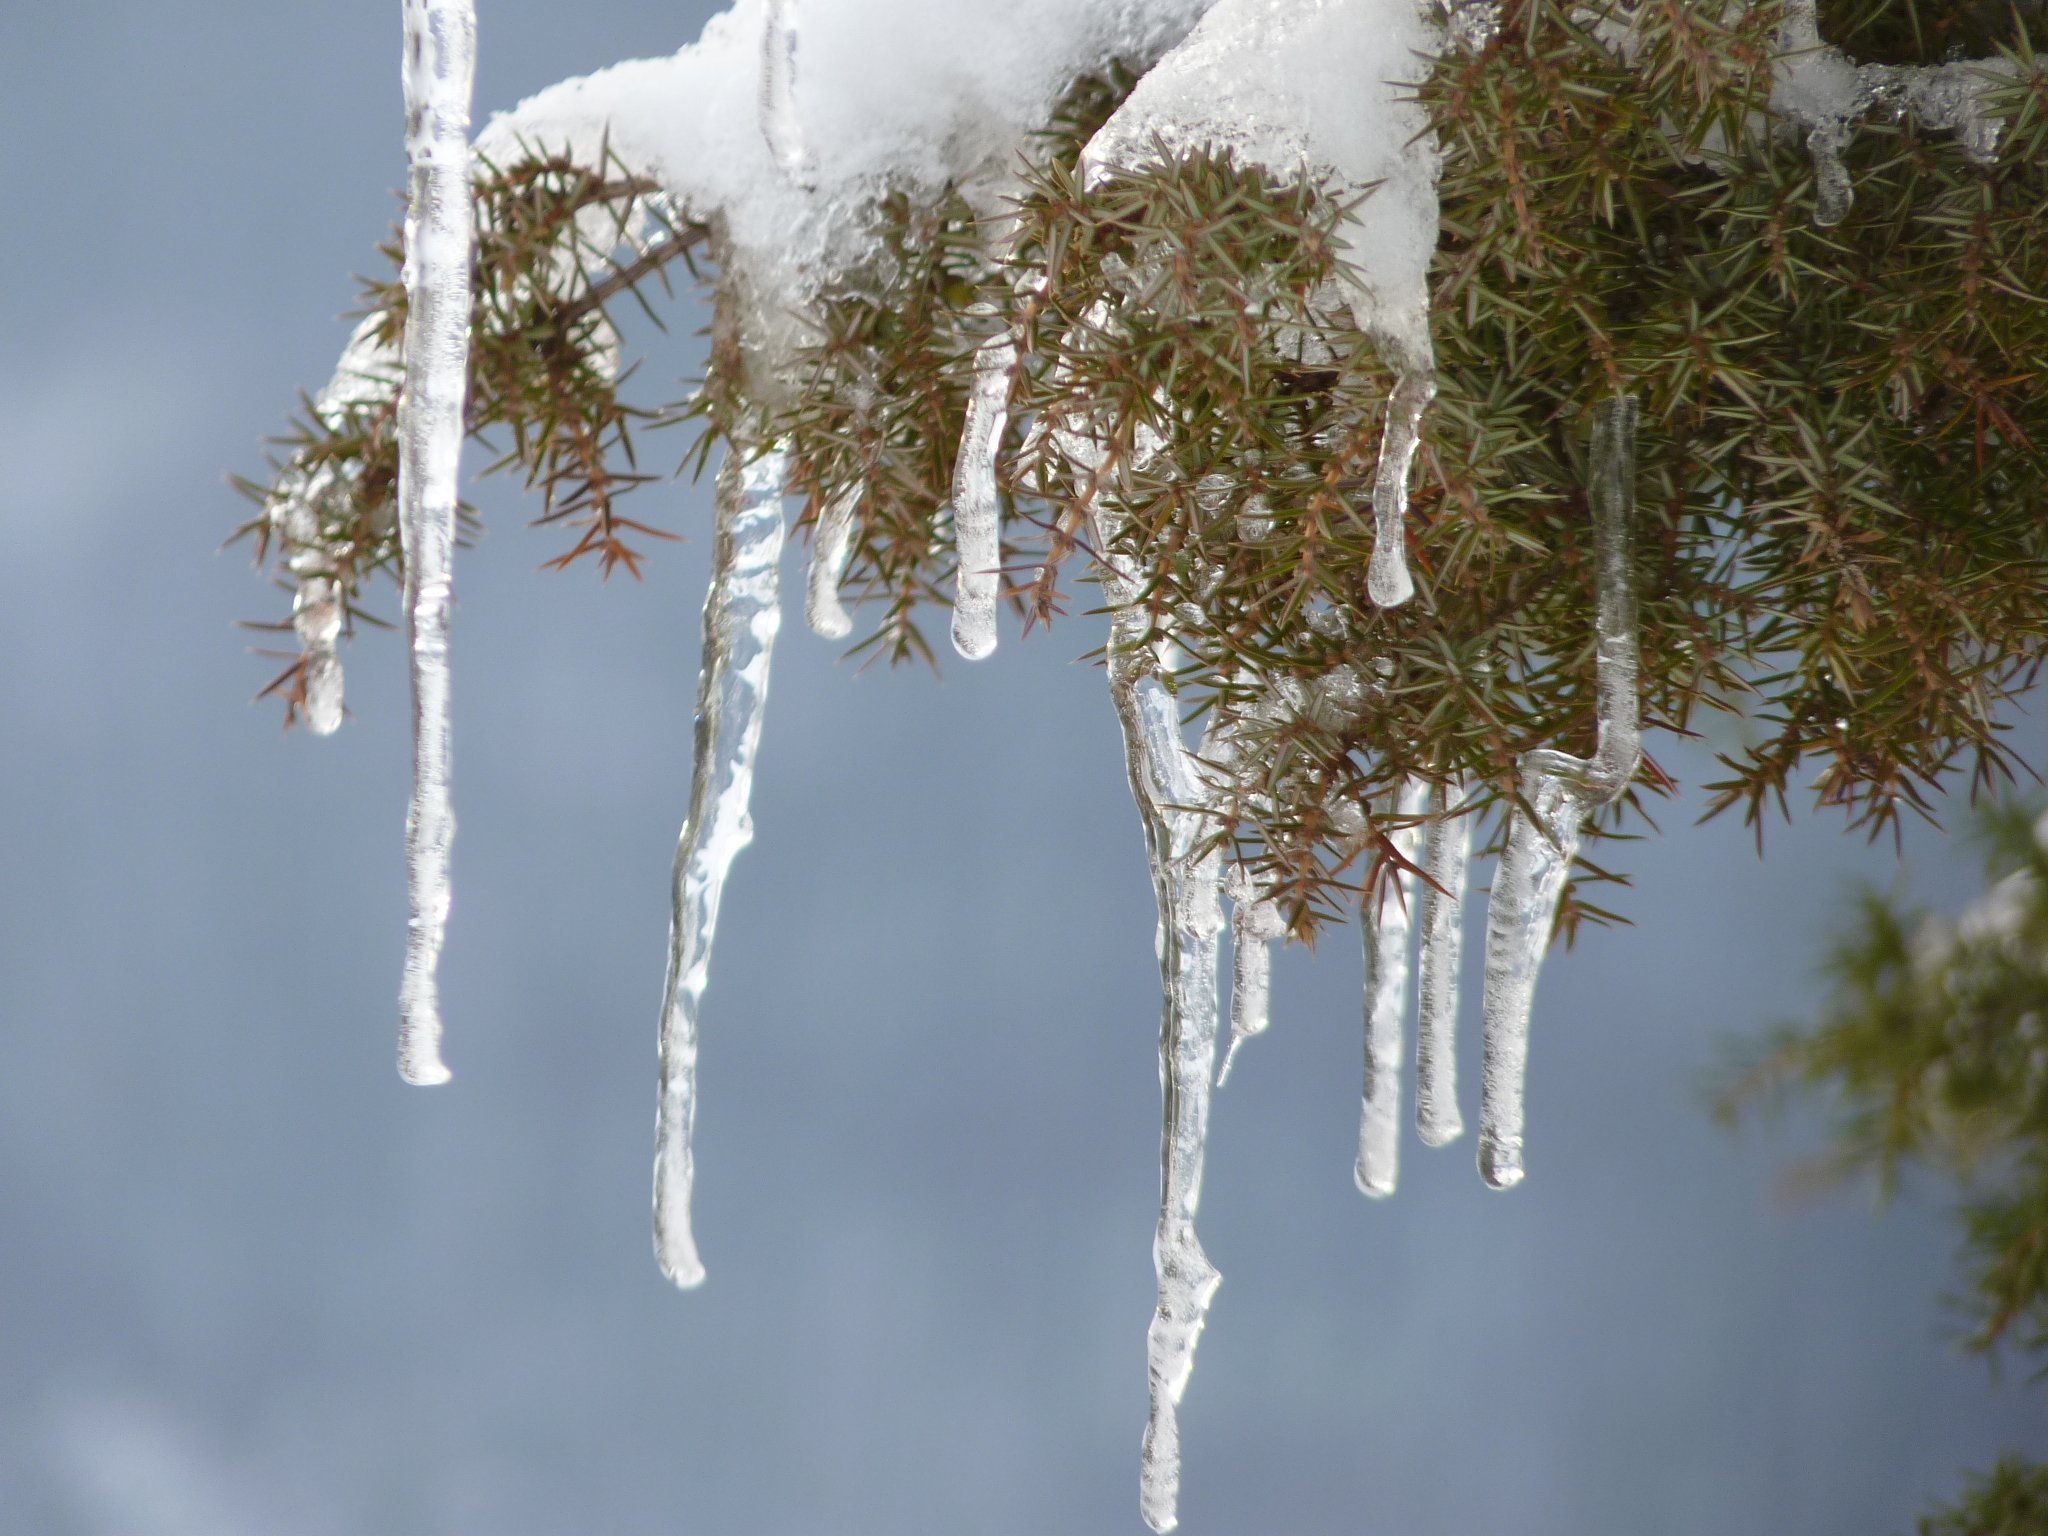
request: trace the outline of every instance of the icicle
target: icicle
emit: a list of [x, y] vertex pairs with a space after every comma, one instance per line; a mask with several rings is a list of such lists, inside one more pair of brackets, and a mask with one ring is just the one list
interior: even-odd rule
[[813, 633], [830, 640], [844, 639], [853, 629], [853, 621], [842, 601], [841, 588], [852, 551], [855, 518], [864, 489], [859, 481], [844, 488], [827, 502], [815, 526], [806, 595], [806, 622]]
[[1412, 360], [1403, 364], [1390, 397], [1373, 492], [1375, 543], [1368, 575], [1368, 594], [1377, 607], [1396, 607], [1410, 600], [1414, 590], [1406, 559], [1405, 532], [1410, 468], [1420, 440], [1421, 418], [1437, 392], [1433, 369], [1427, 362]]
[[1853, 208], [1854, 188], [1843, 158], [1854, 122], [1875, 106], [1888, 107], [1896, 116], [1913, 115], [1924, 127], [1955, 133], [1969, 157], [1980, 165], [1994, 162], [2002, 124], [1986, 107], [1986, 95], [1999, 81], [2013, 79], [2015, 67], [2010, 59], [1954, 60], [1939, 66], [1859, 65], [1820, 36], [1817, 0], [1786, 0], [1775, 59], [1771, 104], [1774, 111], [1804, 129], [1816, 180], [1815, 226], [1830, 227], [1840, 224]]
[[344, 674], [337, 649], [342, 621], [341, 592], [322, 551], [308, 550], [291, 560], [291, 568], [300, 580], [293, 607], [293, 626], [301, 646], [304, 711], [307, 724], [316, 735], [330, 735], [339, 729], [344, 717]]
[[1129, 781], [1143, 824], [1158, 910], [1156, 946], [1162, 973], [1161, 1076], [1163, 1103], [1161, 1208], [1153, 1248], [1159, 1298], [1147, 1334], [1150, 1411], [1141, 1449], [1140, 1510], [1152, 1531], [1167, 1532], [1176, 1528], [1180, 1465], [1177, 1410], [1191, 1374], [1194, 1352], [1221, 1277], [1201, 1248], [1196, 1231], [1218, 1027], [1218, 949], [1221, 930], [1221, 857], [1215, 850], [1192, 857], [1207, 828], [1199, 807], [1204, 792], [1192, 754], [1185, 748], [1174, 700], [1158, 679], [1159, 653], [1148, 640], [1150, 619], [1138, 602], [1139, 580], [1115, 556], [1112, 520], [1098, 502], [1094, 519], [1096, 543], [1105, 561], [1105, 590], [1112, 612], [1108, 668], [1111, 694], [1122, 728]]
[[1286, 925], [1275, 902], [1260, 897], [1256, 883], [1242, 866], [1232, 865], [1226, 884], [1232, 903], [1231, 925], [1233, 969], [1230, 1007], [1231, 1039], [1216, 1081], [1220, 1088], [1227, 1080], [1238, 1050], [1246, 1041], [1266, 1032], [1269, 1026], [1271, 943], [1284, 935]]
[[413, 698], [414, 782], [406, 833], [410, 919], [401, 995], [399, 1069], [406, 1081], [423, 1085], [445, 1082], [450, 1075], [441, 1058], [436, 973], [450, 900], [449, 871], [454, 822], [449, 795], [448, 631], [471, 310], [470, 266], [474, 235], [468, 131], [475, 56], [475, 16], [470, 0], [404, 0], [404, 68], [410, 183], [404, 243], [407, 308], [404, 387], [400, 400], [399, 504]]
[[[1361, 914], [1366, 967], [1365, 1071], [1355, 1182], [1361, 1192], [1378, 1199], [1393, 1194], [1398, 1180], [1400, 1079], [1409, 972], [1409, 955], [1415, 882], [1411, 873], [1398, 869], [1376, 905], [1369, 901]], [[1421, 817], [1428, 807], [1429, 785], [1411, 777], [1383, 809], [1407, 818]], [[1415, 863], [1419, 829], [1413, 823], [1391, 833], [1390, 839], [1400, 859]]]
[[1429, 880], [1422, 892], [1416, 1061], [1416, 1120], [1419, 1137], [1428, 1146], [1442, 1146], [1462, 1135], [1463, 1125], [1458, 1102], [1456, 1072], [1456, 1028], [1462, 948], [1463, 902], [1469, 863], [1471, 818], [1453, 814], [1463, 793], [1438, 784], [1430, 789], [1426, 870]]
[[805, 146], [795, 99], [798, 41], [797, 0], [766, 0], [762, 39], [759, 108], [762, 132], [778, 167], [790, 180], [807, 187], [813, 178], [813, 171]]
[[750, 799], [774, 644], [781, 622], [778, 569], [784, 534], [782, 503], [787, 458], [778, 448], [743, 466], [730, 451], [718, 477], [712, 579], [705, 606], [690, 805], [675, 859], [670, 953], [660, 1034], [660, 1087], [654, 1200], [656, 1253], [664, 1273], [679, 1287], [694, 1287], [705, 1278], [690, 1220], [699, 1021], [724, 883], [735, 858], [753, 839]]
[[975, 384], [968, 404], [954, 482], [954, 517], [958, 564], [952, 636], [956, 650], [967, 660], [980, 660], [993, 653], [997, 643], [996, 620], [1000, 581], [1000, 501], [996, 467], [1006, 426], [1017, 351], [1008, 334], [983, 344], [977, 355]]
[[1638, 634], [1630, 561], [1636, 400], [1605, 401], [1595, 409], [1589, 488], [1595, 527], [1598, 590], [1596, 642], [1598, 733], [1595, 756], [1589, 761], [1548, 750], [1528, 751], [1521, 760], [1520, 793], [1528, 808], [1514, 811], [1489, 904], [1483, 1013], [1484, 1051], [1479, 1167], [1487, 1184], [1505, 1190], [1522, 1180], [1523, 1104], [1533, 992], [1586, 815], [1623, 794], [1641, 759], [1637, 696]]

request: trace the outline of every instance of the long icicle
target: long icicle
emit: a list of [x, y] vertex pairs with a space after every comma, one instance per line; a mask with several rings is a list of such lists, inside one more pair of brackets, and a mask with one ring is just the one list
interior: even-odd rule
[[863, 483], [856, 481], [829, 498], [818, 518], [814, 531], [807, 583], [805, 612], [808, 628], [822, 638], [836, 640], [847, 637], [854, 623], [842, 600], [841, 589], [852, 552], [855, 520], [863, 493]]
[[968, 403], [953, 489], [957, 568], [955, 601], [951, 632], [956, 652], [968, 660], [984, 659], [996, 650], [1000, 568], [1000, 495], [996, 470], [1008, 418], [1018, 350], [1008, 333], [983, 344], [976, 357], [974, 387]]
[[1176, 1528], [1181, 1465], [1177, 1410], [1191, 1375], [1194, 1352], [1221, 1276], [1205, 1255], [1196, 1233], [1218, 1028], [1218, 948], [1222, 925], [1220, 852], [1191, 857], [1205, 832], [1200, 777], [1182, 738], [1175, 702], [1158, 678], [1160, 662], [1136, 578], [1114, 552], [1113, 522], [1098, 501], [1092, 521], [1112, 615], [1108, 663], [1110, 690], [1122, 730], [1128, 775], [1143, 827], [1158, 911], [1156, 938], [1163, 992], [1160, 1052], [1162, 1103], [1161, 1208], [1153, 1246], [1158, 1301], [1146, 1335], [1150, 1408], [1141, 1447], [1140, 1494], [1142, 1516], [1153, 1531], [1165, 1533]]
[[450, 862], [454, 825], [450, 796], [448, 638], [471, 313], [470, 263], [474, 237], [469, 120], [475, 61], [475, 17], [470, 0], [404, 0], [404, 78], [410, 170], [403, 278], [407, 295], [404, 386], [400, 401], [399, 505], [413, 706], [413, 788], [407, 824], [409, 927], [400, 999], [399, 1073], [418, 1086], [445, 1082], [436, 974], [450, 902]]
[[[1410, 940], [1413, 929], [1414, 878], [1405, 868], [1397, 868], [1376, 904], [1369, 899], [1361, 913], [1366, 970], [1364, 1080], [1355, 1181], [1361, 1192], [1378, 1199], [1394, 1194], [1398, 1179], [1400, 1112], [1400, 1077], [1407, 1006]], [[1420, 818], [1428, 807], [1428, 782], [1411, 777], [1384, 807], [1403, 818]], [[1399, 859], [1414, 864], [1420, 830], [1412, 821], [1389, 835]]]
[[1441, 784], [1432, 786], [1428, 804], [1428, 844], [1425, 869], [1429, 879], [1422, 892], [1416, 1059], [1416, 1121], [1419, 1138], [1428, 1146], [1444, 1146], [1462, 1134], [1464, 1128], [1457, 1095], [1456, 1032], [1462, 952], [1463, 904], [1470, 855], [1471, 817], [1455, 814], [1462, 790]]
[[1637, 402], [1626, 396], [1595, 408], [1589, 483], [1597, 561], [1596, 668], [1598, 736], [1591, 761], [1548, 750], [1528, 751], [1520, 761], [1520, 794], [1528, 809], [1515, 808], [1489, 903], [1483, 1012], [1484, 1050], [1479, 1166], [1483, 1179], [1495, 1189], [1511, 1188], [1523, 1179], [1524, 1093], [1534, 989], [1586, 815], [1623, 795], [1641, 760], [1637, 685], [1639, 641], [1631, 562]]
[[747, 464], [731, 449], [718, 475], [712, 579], [704, 610], [690, 806], [675, 859], [669, 963], [660, 1032], [660, 1084], [654, 1190], [655, 1250], [664, 1273], [679, 1287], [695, 1287], [705, 1277], [690, 1221], [699, 1022], [724, 884], [735, 858], [753, 839], [750, 798], [769, 683], [773, 645], [780, 627], [779, 561], [784, 539], [782, 502], [787, 456], [776, 448]]

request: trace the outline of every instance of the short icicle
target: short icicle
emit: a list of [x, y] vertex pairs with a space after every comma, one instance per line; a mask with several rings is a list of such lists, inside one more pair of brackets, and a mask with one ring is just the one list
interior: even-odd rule
[[448, 637], [471, 312], [471, 256], [474, 240], [469, 123], [475, 60], [475, 17], [470, 0], [404, 0], [404, 78], [410, 175], [405, 230], [404, 282], [407, 295], [404, 383], [400, 403], [399, 511], [413, 703], [413, 788], [407, 826], [409, 925], [400, 1001], [399, 1071], [407, 1082], [425, 1086], [445, 1082], [436, 973], [450, 904], [450, 861], [455, 824], [450, 799]]
[[967, 660], [981, 660], [993, 653], [997, 644], [997, 610], [1000, 591], [1000, 495], [996, 469], [1008, 420], [1017, 351], [1008, 335], [984, 343], [977, 355], [974, 387], [968, 403], [953, 488], [957, 567], [956, 592], [951, 632], [955, 649]]
[[1181, 1465], [1177, 1410], [1192, 1372], [1194, 1352], [1221, 1276], [1206, 1257], [1196, 1233], [1219, 1019], [1217, 961], [1221, 928], [1221, 856], [1213, 850], [1192, 858], [1206, 826], [1198, 805], [1204, 793], [1192, 754], [1186, 750], [1174, 699], [1159, 680], [1159, 660], [1133, 574], [1122, 570], [1099, 507], [1094, 522], [1112, 614], [1108, 667], [1111, 696], [1121, 725], [1130, 784], [1142, 821], [1159, 914], [1156, 941], [1164, 991], [1159, 1055], [1163, 1103], [1161, 1207], [1153, 1247], [1159, 1299], [1147, 1333], [1150, 1410], [1141, 1448], [1140, 1509], [1150, 1529], [1164, 1533], [1176, 1528]]
[[858, 480], [832, 496], [825, 504], [815, 526], [807, 584], [805, 612], [808, 628], [823, 639], [840, 640], [850, 634], [854, 623], [842, 600], [841, 589], [852, 552], [855, 521], [864, 489]]
[[752, 840], [751, 795], [775, 640], [780, 627], [779, 561], [784, 539], [782, 502], [787, 460], [779, 448], [746, 463], [731, 450], [718, 476], [712, 579], [705, 605], [690, 804], [676, 854], [669, 962], [660, 1032], [660, 1084], [654, 1190], [655, 1250], [664, 1273], [679, 1287], [694, 1287], [705, 1278], [691, 1224], [694, 1128], [700, 1016], [723, 889], [734, 859]]
[[1367, 581], [1368, 594], [1375, 605], [1384, 608], [1405, 604], [1413, 595], [1413, 584], [1408, 567], [1405, 541], [1409, 474], [1419, 445], [1422, 417], [1437, 391], [1433, 366], [1416, 360], [1402, 366], [1390, 396], [1372, 497], [1375, 526], [1374, 548]]
[[1416, 1057], [1416, 1121], [1419, 1138], [1430, 1147], [1444, 1146], [1462, 1134], [1464, 1128], [1458, 1102], [1456, 1067], [1456, 1030], [1462, 950], [1463, 904], [1470, 855], [1471, 817], [1456, 814], [1462, 791], [1439, 783], [1431, 787], [1428, 804], [1427, 883], [1422, 890]]
[[1241, 866], [1233, 865], [1225, 883], [1231, 899], [1232, 981], [1230, 1004], [1230, 1040], [1216, 1081], [1219, 1087], [1226, 1083], [1241, 1045], [1266, 1032], [1270, 1025], [1271, 944], [1285, 934], [1285, 922], [1275, 902], [1260, 895], [1256, 880]]
[[[1407, 869], [1396, 869], [1376, 903], [1369, 899], [1361, 913], [1366, 972], [1364, 1080], [1355, 1182], [1362, 1193], [1378, 1199], [1394, 1194], [1398, 1181], [1400, 1085], [1407, 1004], [1415, 881]], [[1428, 805], [1428, 782], [1411, 777], [1384, 808], [1411, 822], [1389, 835], [1398, 857], [1412, 865], [1418, 852], [1419, 828], [1412, 819], [1422, 817]]]
[[1639, 642], [1631, 565], [1631, 533], [1637, 405], [1633, 396], [1603, 402], [1595, 409], [1589, 489], [1593, 512], [1597, 566], [1596, 669], [1598, 735], [1594, 757], [1587, 761], [1547, 749], [1528, 752], [1521, 759], [1519, 790], [1526, 807], [1514, 810], [1489, 903], [1485, 972], [1482, 1108], [1478, 1164], [1484, 1181], [1498, 1190], [1513, 1187], [1523, 1179], [1524, 1094], [1533, 993], [1586, 815], [1624, 794], [1641, 761], [1637, 685]]

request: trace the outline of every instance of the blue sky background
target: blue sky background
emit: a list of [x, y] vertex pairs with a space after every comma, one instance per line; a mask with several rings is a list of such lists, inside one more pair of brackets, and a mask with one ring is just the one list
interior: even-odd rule
[[[332, 742], [280, 733], [234, 619], [274, 616], [280, 601], [220, 539], [244, 514], [221, 475], [252, 470], [297, 390], [324, 380], [402, 175], [396, 6], [155, 5], [17, 6], [0, 53], [0, 455], [0, 1479], [0, 1529], [32, 1536], [567, 1536], [1134, 1532], [1157, 1152], [1153, 920], [1142, 850], [1085, 621], [945, 675], [861, 673], [792, 621], [779, 654], [751, 849], [730, 888], [706, 1021], [698, 1207], [710, 1283], [680, 1297], [648, 1253], [648, 1181], [669, 859], [685, 800], [707, 499], [687, 485], [640, 493], [693, 542], [659, 551], [644, 585], [535, 570], [560, 545], [503, 486], [485, 494], [492, 530], [460, 563], [456, 646], [457, 894], [444, 977], [453, 1086], [409, 1091], [392, 1072], [406, 758], [402, 649], [372, 634], [351, 652], [351, 725]], [[1950, 1228], [1916, 1198], [1878, 1218], [1863, 1191], [1789, 1204], [1775, 1185], [1813, 1127], [1731, 1137], [1708, 1123], [1703, 1082], [1732, 1044], [1807, 1004], [1818, 943], [1850, 882], [1896, 869], [1824, 817], [1773, 834], [1765, 864], [1735, 824], [1695, 828], [1687, 805], [1628, 854], [1638, 926], [1554, 959], [1537, 1002], [1528, 1183], [1504, 1197], [1479, 1186], [1469, 1139], [1440, 1154], [1408, 1142], [1400, 1197], [1370, 1205], [1353, 1192], [1360, 960], [1343, 934], [1277, 968], [1273, 1033], [1247, 1050], [1216, 1112], [1203, 1236], [1224, 1278], [1185, 1407], [1184, 1531], [1412, 1536], [1880, 1536], [2003, 1448], [2040, 1444], [2040, 1399], [1960, 1355], [1934, 1301], [1950, 1280]], [[696, 34], [708, 6], [483, 0], [480, 110], [621, 57], [668, 51]], [[1953, 902], [1974, 882], [1967, 850], [1915, 835], [1907, 862], [1917, 891]], [[1663, 742], [1659, 758], [1695, 784], [1712, 764]], [[690, 366], [679, 342], [648, 366], [650, 389]]]

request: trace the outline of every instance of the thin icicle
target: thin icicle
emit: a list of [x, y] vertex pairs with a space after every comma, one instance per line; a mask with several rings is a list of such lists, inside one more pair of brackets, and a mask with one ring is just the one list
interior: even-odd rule
[[[1366, 968], [1364, 1082], [1355, 1181], [1360, 1191], [1376, 1199], [1394, 1194], [1398, 1179], [1401, 1068], [1406, 1017], [1415, 880], [1406, 869], [1398, 869], [1377, 904], [1369, 902], [1361, 915]], [[1429, 787], [1426, 781], [1410, 778], [1384, 808], [1406, 818], [1420, 818], [1428, 808]], [[1389, 837], [1400, 859], [1415, 863], [1420, 828], [1412, 822]]]
[[423, 1086], [445, 1082], [450, 1075], [442, 1060], [436, 974], [450, 901], [449, 869], [454, 826], [450, 797], [448, 636], [471, 311], [470, 265], [474, 234], [468, 130], [475, 59], [475, 19], [470, 0], [404, 0], [404, 69], [410, 185], [405, 227], [405, 373], [400, 405], [399, 505], [413, 702], [413, 790], [407, 825], [409, 929], [401, 992], [399, 1070], [406, 1081]]
[[694, 1287], [705, 1278], [690, 1220], [699, 1021], [723, 889], [733, 861], [754, 835], [749, 803], [769, 682], [773, 645], [780, 627], [779, 563], [784, 537], [782, 502], [787, 457], [778, 448], [743, 466], [730, 452], [718, 475], [712, 581], [705, 605], [690, 805], [675, 859], [669, 963], [660, 1033], [660, 1086], [654, 1192], [655, 1250], [664, 1273], [679, 1287]]
[[799, 0], [766, 0], [761, 47], [759, 109], [762, 133], [779, 169], [793, 182], [808, 187], [815, 175], [807, 153], [796, 105]]
[[317, 568], [312, 561], [324, 558], [324, 551], [309, 550], [293, 559], [290, 566], [299, 580], [293, 608], [293, 627], [301, 646], [304, 711], [308, 726], [317, 736], [333, 734], [344, 719], [344, 673], [337, 648], [343, 620], [340, 589], [329, 564]]
[[1110, 689], [1123, 735], [1128, 776], [1144, 830], [1158, 913], [1156, 941], [1164, 992], [1159, 1054], [1163, 1104], [1161, 1207], [1153, 1248], [1158, 1288], [1156, 1308], [1147, 1333], [1150, 1410], [1141, 1448], [1140, 1509], [1151, 1530], [1164, 1533], [1177, 1527], [1180, 1458], [1177, 1410], [1191, 1374], [1195, 1348], [1221, 1277], [1201, 1248], [1196, 1230], [1219, 1021], [1217, 960], [1222, 923], [1220, 853], [1190, 857], [1207, 829], [1199, 805], [1204, 792], [1193, 754], [1187, 752], [1173, 698], [1159, 681], [1160, 653], [1147, 639], [1151, 620], [1138, 603], [1139, 583], [1114, 555], [1113, 523], [1098, 502], [1093, 529], [1105, 562], [1105, 591], [1112, 613], [1108, 666]]
[[806, 595], [806, 622], [813, 633], [830, 640], [844, 639], [853, 629], [853, 621], [842, 600], [841, 589], [852, 552], [855, 519], [863, 493], [862, 482], [853, 482], [829, 500], [820, 515], [814, 532]]
[[1531, 815], [1516, 807], [1489, 903], [1483, 1013], [1484, 1049], [1479, 1169], [1487, 1184], [1503, 1190], [1521, 1182], [1528, 1035], [1535, 983], [1555, 924], [1557, 909], [1587, 814], [1623, 794], [1641, 760], [1637, 691], [1639, 641], [1630, 559], [1637, 401], [1631, 396], [1595, 408], [1589, 489], [1594, 519], [1598, 590], [1596, 633], [1598, 734], [1595, 756], [1587, 761], [1549, 750], [1528, 751], [1521, 760], [1520, 793]]
[[1226, 881], [1232, 904], [1231, 926], [1233, 967], [1230, 1006], [1231, 1038], [1216, 1080], [1219, 1087], [1227, 1081], [1240, 1046], [1269, 1029], [1271, 945], [1285, 933], [1285, 922], [1276, 903], [1259, 895], [1257, 884], [1242, 866], [1233, 865]]
[[955, 604], [951, 630], [954, 646], [962, 657], [977, 661], [993, 653], [997, 644], [997, 611], [1000, 583], [1000, 499], [996, 467], [1007, 425], [1017, 349], [1007, 334], [983, 344], [977, 355], [975, 383], [967, 407], [953, 490], [957, 567]]
[[1443, 1146], [1461, 1135], [1464, 1128], [1457, 1095], [1456, 1039], [1464, 902], [1470, 852], [1471, 818], [1454, 814], [1463, 791], [1437, 784], [1430, 790], [1426, 870], [1429, 880], [1422, 892], [1416, 1060], [1416, 1120], [1419, 1137], [1428, 1146]]
[[1420, 440], [1421, 418], [1438, 390], [1433, 369], [1426, 362], [1412, 361], [1402, 367], [1390, 397], [1372, 498], [1375, 518], [1375, 544], [1368, 575], [1368, 596], [1381, 608], [1400, 606], [1413, 596], [1413, 585], [1407, 562], [1405, 538], [1409, 474]]

